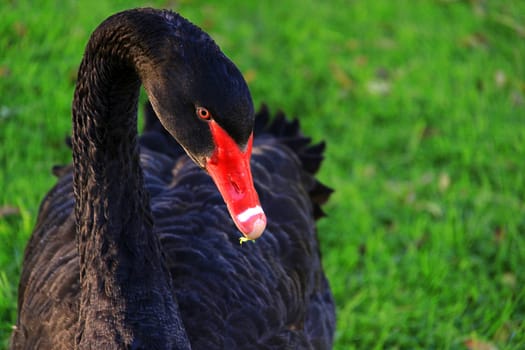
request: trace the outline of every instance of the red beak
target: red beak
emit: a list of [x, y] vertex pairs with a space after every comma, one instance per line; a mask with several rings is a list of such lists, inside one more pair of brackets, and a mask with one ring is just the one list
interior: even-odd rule
[[253, 134], [249, 138], [246, 150], [242, 151], [234, 140], [216, 122], [212, 120], [210, 126], [215, 145], [215, 149], [211, 157], [206, 160], [206, 169], [214, 181], [220, 192], [227, 206], [229, 213], [237, 227], [247, 239], [256, 239], [262, 234], [266, 226], [266, 217], [261, 207], [259, 199], [254, 187], [250, 167], [250, 159], [252, 150]]

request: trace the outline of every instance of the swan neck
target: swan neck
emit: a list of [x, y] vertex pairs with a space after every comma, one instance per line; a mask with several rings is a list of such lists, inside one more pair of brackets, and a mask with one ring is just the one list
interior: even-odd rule
[[133, 25], [128, 25], [125, 17], [114, 16], [105, 22], [92, 34], [79, 70], [73, 105], [73, 147], [75, 207], [81, 287], [77, 348], [145, 348], [152, 341], [160, 343], [159, 348], [187, 348], [188, 343], [173, 292], [170, 275], [163, 261], [159, 241], [152, 231], [153, 222], [148, 195], [144, 187], [143, 173], [140, 164], [137, 139], [137, 107], [140, 84], [140, 69], [136, 62], [152, 62], [139, 45], [149, 38]]

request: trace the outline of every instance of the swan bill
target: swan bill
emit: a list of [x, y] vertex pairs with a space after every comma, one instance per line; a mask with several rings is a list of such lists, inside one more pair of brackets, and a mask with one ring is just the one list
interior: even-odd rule
[[212, 120], [209, 123], [215, 146], [213, 154], [207, 159], [205, 168], [214, 181], [226, 204], [230, 215], [237, 227], [247, 239], [252, 240], [260, 237], [266, 227], [267, 220], [254, 187], [250, 166], [250, 160], [252, 151], [253, 135], [252, 133], [244, 150], [241, 150], [239, 146], [218, 123]]

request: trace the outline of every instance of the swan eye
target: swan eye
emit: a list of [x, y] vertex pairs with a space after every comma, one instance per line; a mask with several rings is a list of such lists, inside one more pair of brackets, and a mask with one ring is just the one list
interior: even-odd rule
[[202, 107], [197, 107], [196, 109], [196, 113], [199, 118], [205, 120], [210, 120], [211, 118], [211, 114], [206, 108]]

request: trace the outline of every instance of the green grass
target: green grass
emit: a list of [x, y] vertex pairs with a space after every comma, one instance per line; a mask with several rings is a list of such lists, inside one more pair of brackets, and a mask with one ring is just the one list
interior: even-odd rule
[[324, 263], [337, 302], [338, 322], [335, 349], [525, 349], [525, 84], [525, 1], [453, 1], [407, 0], [349, 1], [284, 0], [267, 2], [225, 1], [81, 1], [8, 1], [2, 2], [0, 30], [0, 208], [10, 208], [16, 213], [0, 217], [0, 338], [4, 347], [16, 314], [16, 289], [25, 243], [30, 235], [42, 197], [55, 181], [49, 170], [53, 164], [69, 162], [70, 154], [62, 142], [70, 130], [70, 107], [75, 75], [87, 38], [96, 25], [112, 13], [125, 8], [146, 5], [173, 8], [208, 31], [245, 74], [257, 105], [265, 100], [274, 111], [279, 108], [301, 119], [306, 134], [329, 143], [321, 179], [336, 190], [326, 209], [330, 216], [319, 223]]

